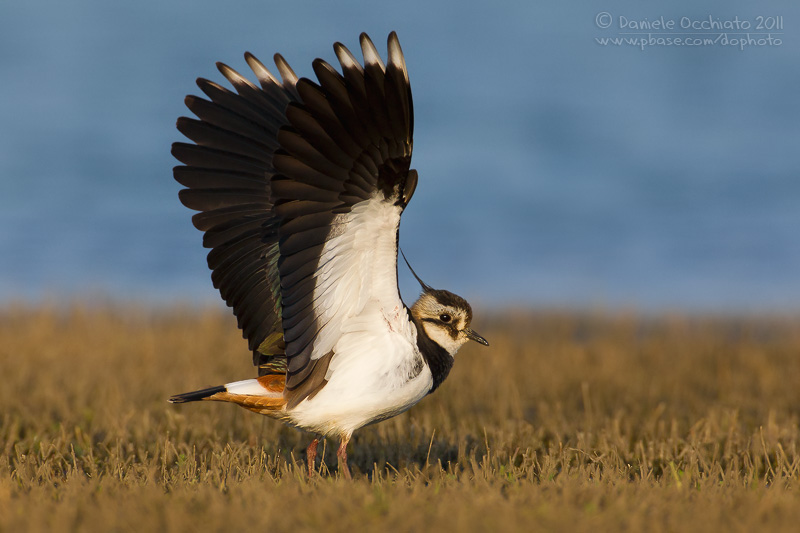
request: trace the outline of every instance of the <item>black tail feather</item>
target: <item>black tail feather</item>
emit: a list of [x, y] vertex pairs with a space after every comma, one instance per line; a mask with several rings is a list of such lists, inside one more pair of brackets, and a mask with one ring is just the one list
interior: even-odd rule
[[175, 395], [169, 398], [168, 402], [175, 404], [202, 400], [217, 393], [227, 391], [223, 385], [209, 388]]

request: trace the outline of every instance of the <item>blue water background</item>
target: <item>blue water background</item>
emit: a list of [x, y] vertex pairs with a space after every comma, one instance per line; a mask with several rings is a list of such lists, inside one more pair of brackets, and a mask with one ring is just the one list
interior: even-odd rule
[[[182, 138], [173, 126], [198, 75], [224, 82], [213, 66], [218, 59], [248, 73], [242, 54], [247, 49], [268, 63], [273, 52], [281, 51], [300, 75], [312, 76], [311, 59], [320, 56], [333, 62], [332, 42], [339, 40], [356, 50], [358, 33], [366, 30], [384, 51], [387, 32], [397, 29], [409, 66], [416, 107], [414, 166], [420, 173], [420, 184], [403, 220], [400, 242], [418, 273], [432, 286], [450, 289], [484, 306], [591, 307], [741, 311], [799, 310], [800, 301], [800, 2], [682, 1], [660, 4], [637, 2], [490, 2], [211, 1], [133, 2], [32, 0], [2, 3], [0, 17], [0, 303], [93, 295], [147, 302], [216, 302], [198, 232], [189, 224], [190, 211], [178, 203], [169, 146]], [[602, 46], [595, 39], [618, 36], [620, 15], [631, 19], [749, 20], [754, 26], [758, 17], [782, 16], [781, 45], [748, 47]], [[416, 295], [414, 281], [403, 267], [401, 288], [407, 301]], [[611, 28], [598, 27], [600, 11], [611, 14]]]

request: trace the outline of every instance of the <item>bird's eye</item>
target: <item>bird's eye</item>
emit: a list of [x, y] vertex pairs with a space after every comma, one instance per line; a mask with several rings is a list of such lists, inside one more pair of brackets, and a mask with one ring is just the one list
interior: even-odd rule
[[444, 313], [439, 316], [440, 321], [446, 323], [450, 322], [452, 318], [451, 315]]

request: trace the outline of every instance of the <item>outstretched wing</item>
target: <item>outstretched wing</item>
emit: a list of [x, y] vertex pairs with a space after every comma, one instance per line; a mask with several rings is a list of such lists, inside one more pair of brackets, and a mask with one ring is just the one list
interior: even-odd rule
[[[360, 65], [349, 50], [340, 43], [333, 45], [343, 73], [318, 58], [313, 64], [318, 83], [302, 78], [295, 84], [299, 98], [285, 109], [288, 122], [278, 133], [279, 148], [271, 160], [278, 174], [271, 181], [275, 213], [280, 220], [278, 265], [281, 283], [282, 317], [288, 363], [286, 393], [294, 405], [322, 383], [335, 346], [345, 331], [373, 326], [375, 320], [382, 321], [380, 313], [405, 311], [397, 289], [397, 235], [400, 215], [412, 195], [417, 181], [416, 171], [409, 170], [412, 149], [413, 115], [411, 92], [404, 58], [395, 32], [388, 37], [388, 63], [384, 64], [367, 34], [361, 35], [360, 41], [365, 65]], [[366, 326], [358, 321], [373, 320]], [[366, 310], [376, 308], [367, 318]]]
[[175, 179], [188, 188], [179, 193], [183, 204], [200, 212], [193, 217], [194, 226], [203, 231], [213, 282], [235, 314], [261, 371], [274, 371], [272, 355], [284, 352], [288, 362], [286, 385], [293, 404], [299, 402], [323, 383], [335, 344], [345, 331], [357, 328], [367, 306], [377, 304], [379, 309], [404, 310], [397, 288], [397, 237], [400, 215], [416, 187], [417, 173], [409, 168], [412, 150], [413, 108], [407, 71], [397, 36], [393, 31], [388, 40], [388, 61], [385, 65], [367, 34], [360, 35], [364, 66], [340, 42], [333, 46], [342, 68], [341, 74], [320, 58], [312, 63], [319, 83], [297, 77], [279, 54], [274, 58], [283, 81], [277, 79], [251, 54], [244, 56], [260, 82], [260, 89], [226, 65], [217, 66], [237, 92], [232, 92], [208, 80], [198, 79], [198, 85], [208, 99], [188, 96], [185, 103], [199, 119], [179, 118], [178, 129], [196, 144], [174, 143], [172, 153], [183, 165], [174, 168]]
[[281, 353], [283, 348], [280, 305], [280, 287], [278, 271], [278, 220], [275, 216], [269, 184], [274, 174], [273, 155], [278, 146], [277, 133], [286, 122], [286, 105], [297, 100], [295, 85], [298, 78], [280, 55], [274, 57], [283, 81], [278, 80], [254, 57], [248, 53], [245, 58], [259, 80], [260, 89], [228, 66], [218, 63], [218, 69], [231, 82], [236, 93], [205, 79], [198, 79], [197, 84], [207, 99], [189, 95], [184, 102], [199, 119], [180, 117], [177, 123], [178, 129], [195, 144], [173, 143], [172, 153], [183, 165], [174, 168], [174, 178], [187, 188], [179, 192], [183, 205], [201, 212], [193, 216], [193, 225], [204, 232], [203, 245], [211, 249], [207, 258], [214, 284], [233, 311], [254, 355], [254, 364], [261, 368], [272, 360], [271, 354]]

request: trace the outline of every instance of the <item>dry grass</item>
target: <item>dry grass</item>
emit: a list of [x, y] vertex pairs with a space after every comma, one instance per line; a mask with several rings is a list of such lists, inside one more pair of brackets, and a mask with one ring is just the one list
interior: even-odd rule
[[[405, 415], [357, 432], [349, 450], [355, 479], [351, 484], [332, 475], [307, 481], [302, 470], [307, 436], [227, 404], [168, 405], [165, 400], [170, 394], [250, 376], [249, 357], [231, 318], [219, 312], [182, 309], [156, 311], [104, 305], [64, 308], [1, 308], [0, 318], [0, 531], [33, 530], [61, 531], [226, 530], [285, 531], [289, 529], [364, 530], [674, 530], [794, 530], [800, 521], [800, 466], [798, 416], [800, 401], [800, 319], [723, 319], [668, 316], [647, 319], [623, 314], [520, 313], [475, 325], [492, 343], [490, 350], [471, 345], [460, 352], [454, 372], [440, 390]], [[336, 460], [329, 442], [325, 458], [333, 471]]]

